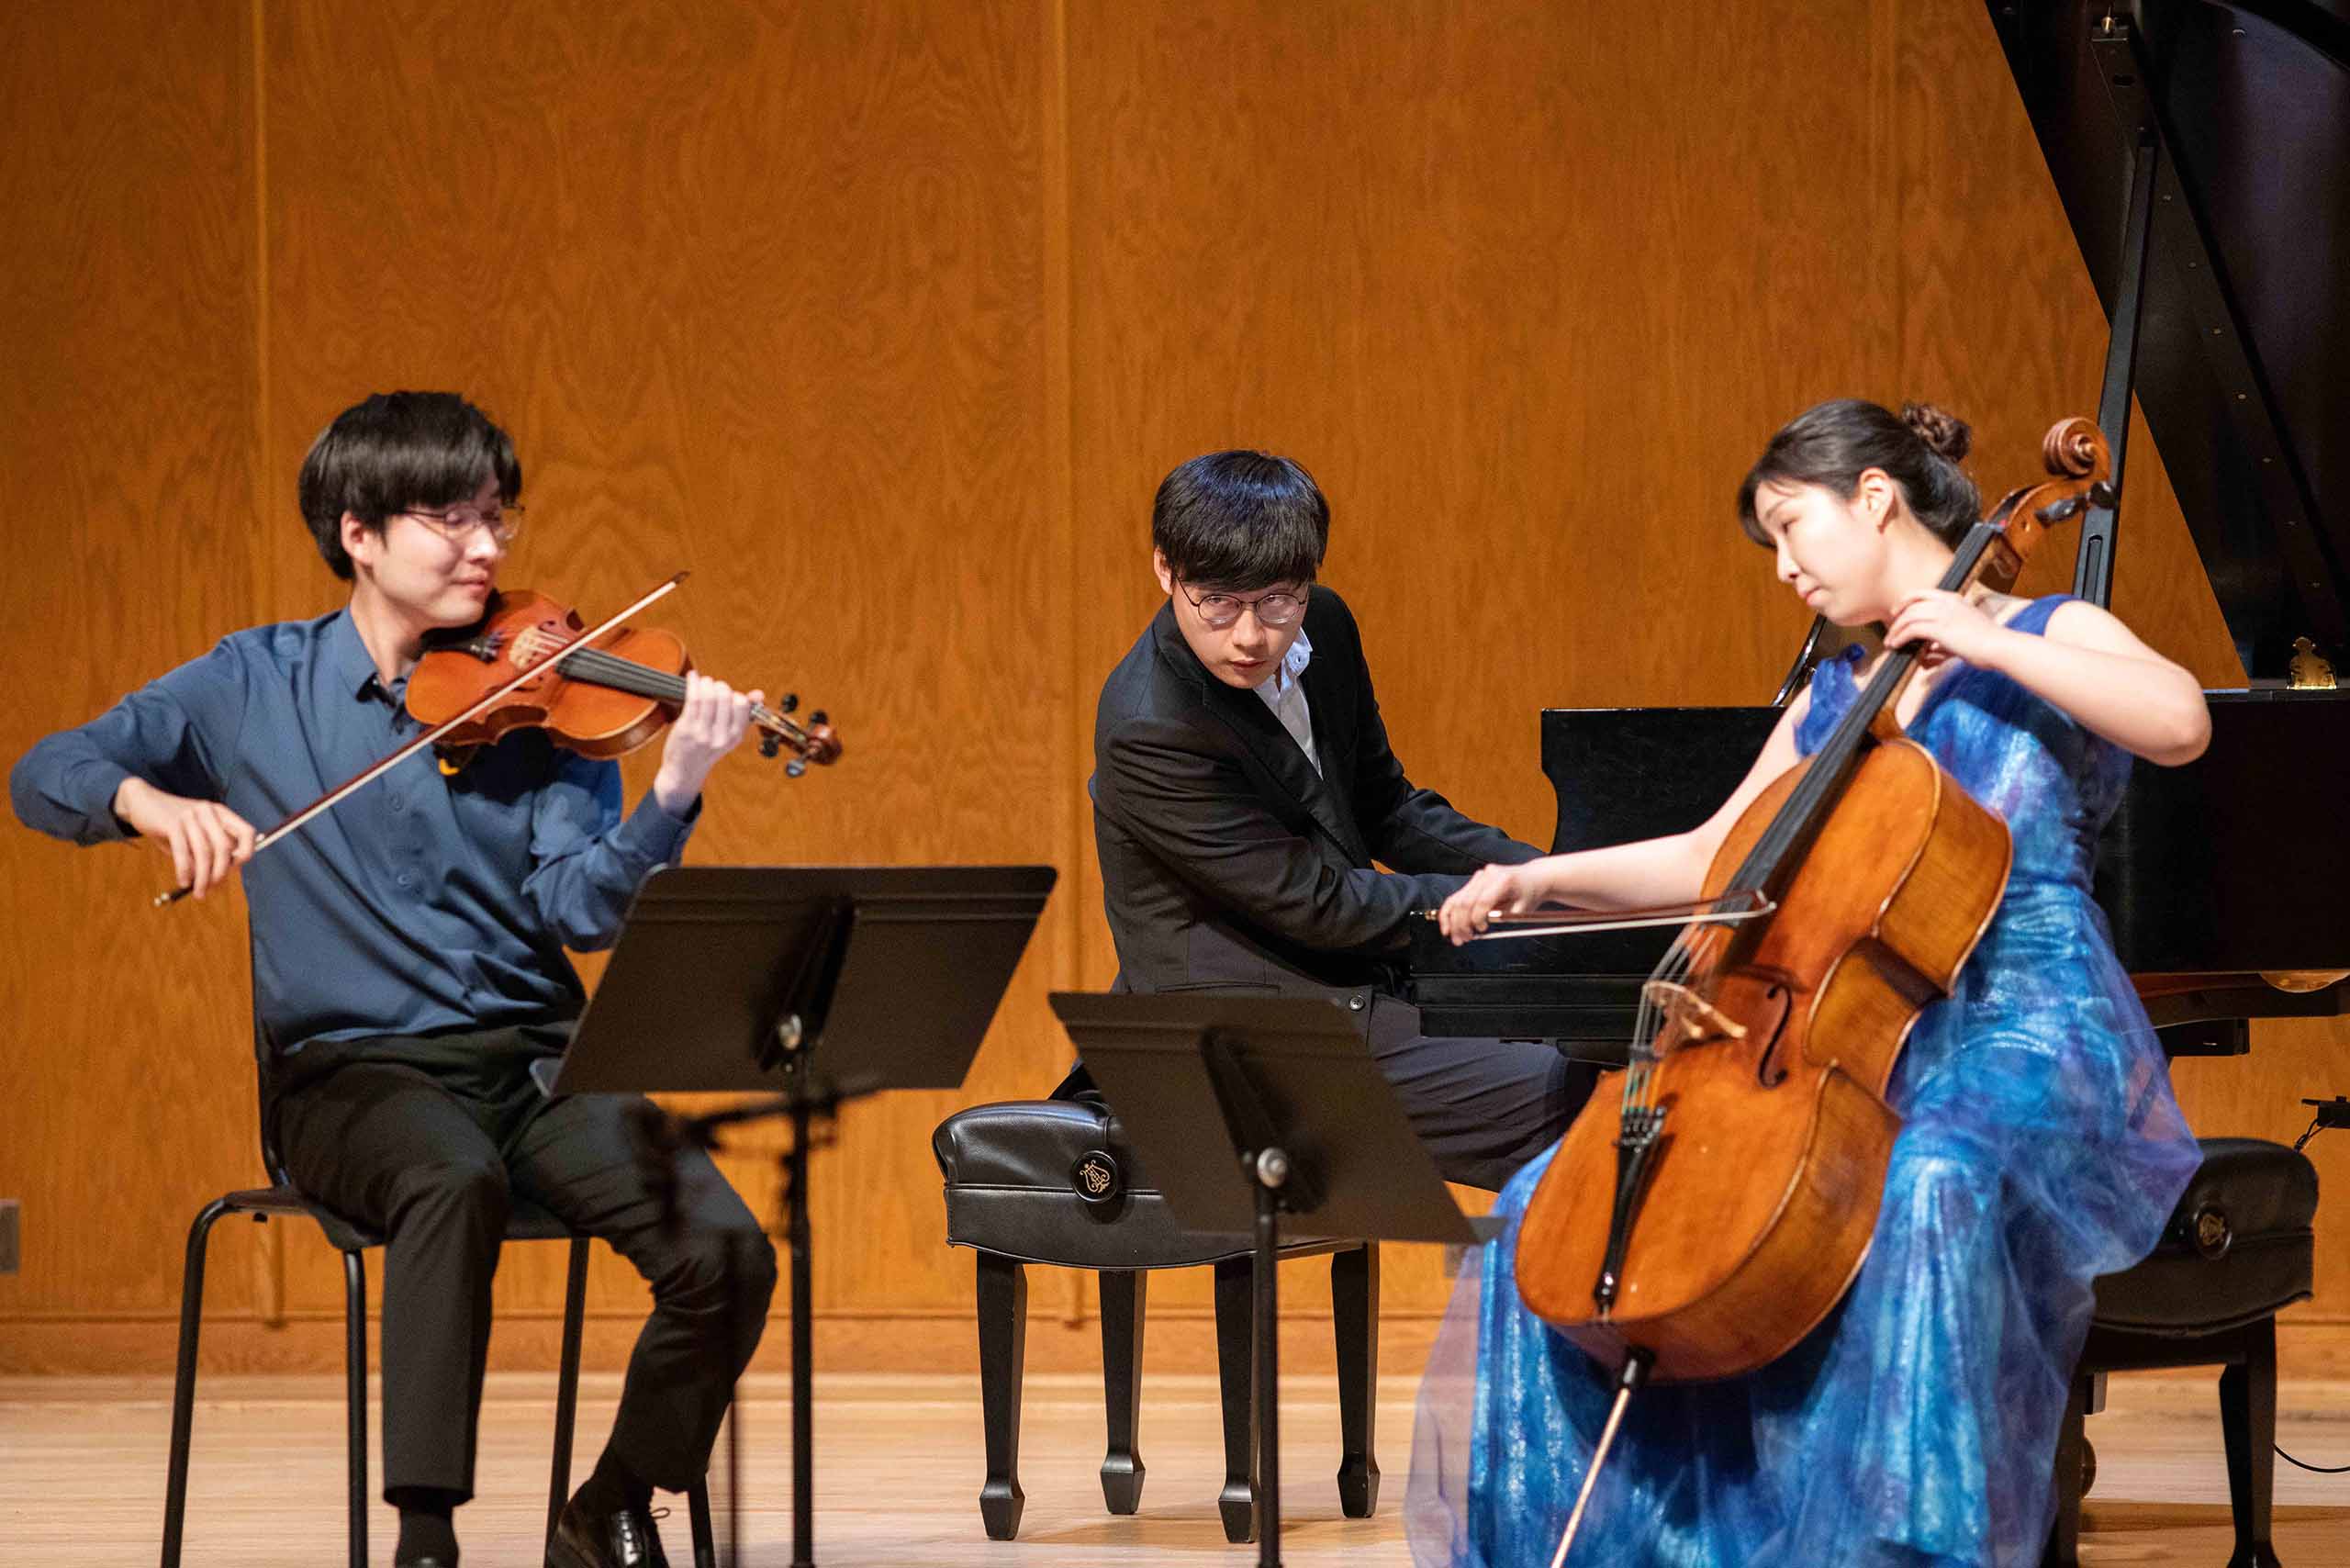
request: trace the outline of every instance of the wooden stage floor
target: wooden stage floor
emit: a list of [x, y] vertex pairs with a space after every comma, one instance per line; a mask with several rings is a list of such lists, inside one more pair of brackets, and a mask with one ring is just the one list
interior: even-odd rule
[[[1103, 1435], [1095, 1378], [1033, 1375], [1027, 1383], [1022, 1476], [1028, 1504], [1017, 1543], [988, 1542], [974, 1501], [982, 1473], [976, 1380], [962, 1376], [819, 1375], [817, 1562], [827, 1568], [912, 1564], [1043, 1568], [1174, 1562], [1253, 1564], [1255, 1549], [1225, 1545], [1213, 1506], [1222, 1473], [1214, 1383], [1203, 1376], [1147, 1379], [1142, 1445], [1148, 1475], [1140, 1515], [1118, 1519], [1102, 1512], [1096, 1473]], [[0, 1536], [11, 1562], [90, 1565], [151, 1563], [156, 1554], [169, 1417], [169, 1383], [155, 1379], [0, 1379]], [[197, 1413], [185, 1563], [315, 1568], [342, 1562], [342, 1410], [336, 1379], [218, 1376], [207, 1381]], [[2089, 1424], [2101, 1462], [2083, 1554], [2089, 1563], [2220, 1566], [2232, 1544], [2212, 1381], [2198, 1377], [2114, 1379], [2109, 1410]], [[1335, 1489], [1337, 1412], [1327, 1378], [1284, 1379], [1285, 1561], [1295, 1568], [1408, 1563], [1400, 1515], [1408, 1461], [1414, 1385], [1407, 1378], [1382, 1381], [1379, 1445], [1385, 1478], [1376, 1517], [1357, 1522], [1338, 1516]], [[553, 1387], [547, 1375], [493, 1376], [484, 1414], [479, 1500], [458, 1514], [467, 1568], [537, 1564]], [[743, 1563], [782, 1568], [789, 1560], [789, 1383], [763, 1374], [745, 1383]], [[2286, 1568], [2336, 1568], [2350, 1562], [2350, 1478], [2310, 1475], [2278, 1462], [2276, 1545]], [[2281, 1390], [2282, 1441], [2315, 1462], [2350, 1462], [2350, 1383], [2296, 1383]], [[618, 1380], [583, 1379], [580, 1473], [601, 1444]], [[372, 1518], [373, 1562], [389, 1562], [393, 1516], [379, 1504]], [[673, 1561], [689, 1562], [681, 1507], [664, 1526]]]

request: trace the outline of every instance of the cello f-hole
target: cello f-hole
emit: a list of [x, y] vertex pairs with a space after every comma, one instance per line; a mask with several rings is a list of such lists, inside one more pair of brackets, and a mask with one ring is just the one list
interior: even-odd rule
[[1762, 995], [1773, 1010], [1768, 1038], [1763, 1041], [1756, 1058], [1756, 1077], [1758, 1084], [1764, 1088], [1775, 1087], [1788, 1077], [1788, 1070], [1781, 1063], [1779, 1047], [1785, 1037], [1785, 1025], [1791, 1011], [1791, 994], [1784, 985], [1773, 984]]

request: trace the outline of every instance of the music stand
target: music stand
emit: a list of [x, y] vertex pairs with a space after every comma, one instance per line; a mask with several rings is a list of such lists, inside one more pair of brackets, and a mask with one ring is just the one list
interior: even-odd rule
[[1370, 1052], [1360, 1025], [1363, 1015], [1317, 999], [1055, 992], [1051, 1004], [1178, 1218], [1196, 1233], [1253, 1235], [1252, 1329], [1259, 1439], [1255, 1456], [1260, 1568], [1280, 1563], [1276, 1266], [1284, 1214], [1309, 1221], [1290, 1238], [1396, 1239], [1475, 1245], [1481, 1233], [1459, 1209]]
[[812, 1122], [849, 1100], [883, 1090], [959, 1088], [1058, 875], [1051, 866], [667, 868], [640, 886], [600, 986], [581, 1017], [549, 1092], [771, 1092], [772, 1098], [682, 1121], [680, 1141], [709, 1145], [721, 1126], [787, 1114], [793, 1129], [782, 1182], [790, 1259], [793, 1424], [793, 1568], [812, 1568], [812, 1316], [808, 1208], [808, 1157]]

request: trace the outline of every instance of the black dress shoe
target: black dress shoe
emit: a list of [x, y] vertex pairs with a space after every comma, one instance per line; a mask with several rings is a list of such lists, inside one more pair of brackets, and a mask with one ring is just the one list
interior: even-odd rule
[[644, 1510], [627, 1508], [601, 1516], [584, 1511], [576, 1498], [566, 1504], [547, 1552], [547, 1568], [671, 1568], [652, 1520]]

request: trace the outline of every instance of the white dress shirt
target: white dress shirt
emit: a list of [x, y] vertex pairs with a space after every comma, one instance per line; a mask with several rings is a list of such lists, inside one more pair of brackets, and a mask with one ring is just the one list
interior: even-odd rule
[[1320, 775], [1321, 769], [1314, 741], [1311, 716], [1301, 678], [1313, 655], [1310, 640], [1302, 629], [1275, 672], [1253, 689], [1265, 702]]

